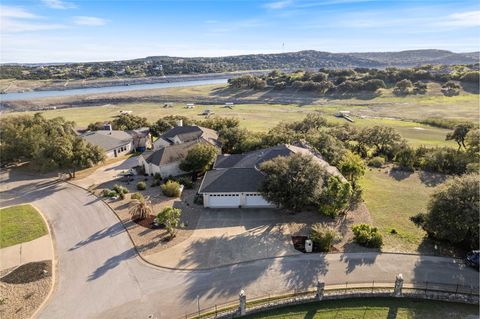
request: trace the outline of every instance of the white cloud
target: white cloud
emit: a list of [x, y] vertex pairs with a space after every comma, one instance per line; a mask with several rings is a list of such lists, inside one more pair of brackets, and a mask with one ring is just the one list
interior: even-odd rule
[[274, 2], [267, 3], [263, 6], [268, 9], [276, 10], [285, 8], [292, 4], [294, 2], [291, 0], [283, 0]]
[[21, 7], [11, 6], [0, 5], [0, 17], [3, 18], [12, 18], [27, 19], [38, 18], [38, 16], [37, 16], [32, 13], [27, 11]]
[[73, 22], [78, 25], [93, 26], [101, 26], [105, 25], [108, 21], [108, 20], [102, 18], [87, 16], [75, 16]]
[[0, 6], [0, 21], [1, 28], [3, 33], [7, 33], [28, 32], [50, 30], [65, 28], [67, 26], [60, 24], [54, 24], [50, 23], [38, 22], [42, 17], [36, 15], [26, 10], [21, 7], [11, 6]]
[[42, 0], [43, 4], [47, 6], [54, 9], [70, 9], [78, 7], [74, 4], [74, 3], [61, 0]]
[[440, 24], [442, 24], [448, 26], [470, 27], [479, 26], [480, 26], [480, 10], [476, 11], [471, 11], [458, 13], [454, 13], [448, 16], [446, 20]]

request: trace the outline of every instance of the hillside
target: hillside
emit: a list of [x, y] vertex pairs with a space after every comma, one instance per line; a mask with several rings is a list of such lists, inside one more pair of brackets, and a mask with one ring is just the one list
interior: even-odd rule
[[410, 67], [428, 64], [442, 64], [446, 65], [459, 64], [473, 64], [478, 62], [478, 52], [462, 54], [443, 50], [418, 50], [394, 52], [338, 53], [309, 50], [305, 51], [271, 54], [258, 54], [217, 57], [184, 57], [154, 56], [131, 60], [103, 62], [34, 65], [18, 64], [0, 65], [0, 78], [21, 80], [78, 79], [134, 78], [170, 75], [216, 73], [258, 70], [279, 69], [292, 71], [298, 69], [341, 68], [383, 68], [391, 66], [404, 67]]

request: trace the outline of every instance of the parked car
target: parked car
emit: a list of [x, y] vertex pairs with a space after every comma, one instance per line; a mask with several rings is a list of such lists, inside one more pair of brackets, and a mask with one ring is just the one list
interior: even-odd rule
[[465, 259], [466, 264], [478, 270], [479, 272], [479, 265], [480, 251], [478, 250], [474, 250], [476, 251], [470, 251], [472, 252], [468, 253]]

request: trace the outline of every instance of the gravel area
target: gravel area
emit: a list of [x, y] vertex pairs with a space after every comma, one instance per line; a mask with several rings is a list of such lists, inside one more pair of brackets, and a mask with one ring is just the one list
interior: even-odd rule
[[[136, 177], [135, 181], [128, 184], [120, 182], [119, 180], [113, 181], [99, 185], [94, 191], [94, 194], [100, 197], [103, 189], [113, 187], [114, 183], [127, 187], [129, 190], [125, 200], [115, 200], [106, 198], [102, 198], [115, 212], [122, 221], [129, 233], [138, 250], [144, 255], [153, 254], [173, 246], [189, 238], [195, 229], [202, 210], [204, 206], [194, 204], [193, 201], [201, 180], [196, 181], [193, 189], [185, 189], [180, 198], [170, 198], [163, 195], [160, 186], [151, 187], [151, 176], [147, 182], [147, 189], [143, 191], [138, 191], [135, 187], [137, 182], [144, 179]], [[171, 206], [182, 210], [181, 221], [181, 227], [178, 228], [175, 236], [172, 240], [165, 229], [151, 229], [140, 225], [132, 221], [129, 212], [131, 205], [130, 195], [136, 192], [139, 192], [151, 201], [155, 216], [163, 207]]]
[[334, 250], [341, 252], [364, 252], [370, 249], [358, 245], [353, 242], [353, 233], [351, 230], [351, 225], [362, 223], [371, 224], [371, 217], [365, 204], [361, 203], [355, 210], [349, 210], [346, 214], [335, 219], [323, 216], [320, 213], [312, 211], [306, 211], [293, 215], [288, 224], [292, 236], [308, 236], [312, 225], [318, 223], [323, 223], [336, 228], [341, 235], [342, 238], [340, 242], [334, 245]]
[[0, 279], [0, 317], [3, 319], [15, 318], [16, 319], [30, 318], [36, 310], [46, 298], [49, 292], [52, 282], [51, 271], [52, 273], [52, 265], [51, 261], [44, 261], [25, 264], [8, 273]]

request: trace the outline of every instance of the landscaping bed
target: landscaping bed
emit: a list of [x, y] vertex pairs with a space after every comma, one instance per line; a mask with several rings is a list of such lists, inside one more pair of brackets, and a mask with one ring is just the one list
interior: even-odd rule
[[[200, 182], [195, 183], [193, 189], [185, 189], [180, 198], [174, 198], [166, 197], [159, 186], [151, 187], [152, 177], [135, 176], [135, 180], [128, 183], [123, 182], [119, 179], [110, 181], [97, 186], [92, 192], [97, 196], [102, 198], [115, 212], [124, 225], [138, 250], [145, 256], [156, 253], [173, 246], [189, 238], [193, 232], [197, 224], [201, 211], [204, 207], [194, 204], [194, 198]], [[166, 229], [160, 227], [153, 227], [152, 223], [156, 216], [163, 208], [169, 206], [182, 209], [180, 225], [174, 238], [172, 240]], [[151, 206], [154, 214], [142, 220], [132, 220], [129, 210], [131, 206], [131, 195], [137, 192], [141, 193], [145, 198], [151, 202]], [[102, 196], [103, 189], [112, 189], [115, 184], [123, 186], [127, 188], [129, 192], [125, 195], [125, 199], [114, 199]], [[146, 189], [141, 191], [137, 190], [136, 186], [139, 181], [146, 181]]]
[[6, 274], [0, 280], [0, 317], [5, 319], [12, 318], [20, 319], [29, 318], [33, 315], [34, 311], [38, 308], [48, 295], [52, 282], [52, 261], [42, 261], [40, 262], [34, 262], [22, 265], [12, 271], [8, 269], [2, 273]]

